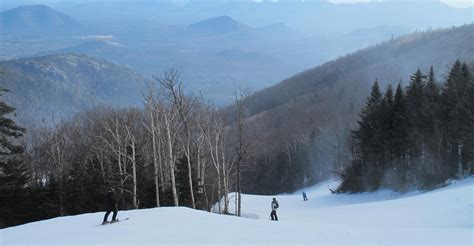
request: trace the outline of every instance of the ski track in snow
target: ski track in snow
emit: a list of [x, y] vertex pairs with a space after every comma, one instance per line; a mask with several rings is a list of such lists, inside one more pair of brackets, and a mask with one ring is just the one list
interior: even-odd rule
[[[244, 195], [242, 213], [246, 218], [214, 214], [182, 207], [177, 208], [167, 207], [140, 210], [120, 211], [118, 218], [130, 217], [130, 220], [104, 226], [100, 225], [104, 212], [57, 218], [0, 230], [0, 246], [15, 245], [138, 245], [173, 245], [177, 244], [194, 245], [385, 245], [474, 245], [474, 176], [461, 181], [455, 181], [451, 185], [429, 192], [415, 191], [403, 194], [385, 190], [370, 193], [354, 194], [330, 194], [328, 189], [337, 187], [336, 181], [325, 182], [303, 190], [308, 194], [309, 201], [302, 201], [301, 191], [291, 194], [271, 196]], [[278, 216], [281, 221], [275, 222], [269, 220], [271, 197], [276, 197], [279, 202]], [[229, 211], [234, 211], [233, 202]]]

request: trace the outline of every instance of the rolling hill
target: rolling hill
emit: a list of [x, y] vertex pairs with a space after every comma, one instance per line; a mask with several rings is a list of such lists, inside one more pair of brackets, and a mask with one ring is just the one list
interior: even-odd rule
[[395, 84], [401, 81], [405, 86], [410, 75], [419, 67], [425, 72], [433, 65], [439, 76], [445, 72], [448, 66], [452, 64], [457, 59], [468, 61], [474, 61], [474, 44], [470, 41], [474, 40], [474, 24], [454, 28], [423, 32], [417, 32], [384, 42], [355, 52], [295, 75], [282, 81], [276, 85], [265, 89], [258, 92], [248, 100], [252, 115], [277, 108], [286, 104], [299, 101], [324, 89], [333, 89], [342, 86], [353, 86], [360, 88], [355, 91], [343, 89], [339, 97], [331, 97], [336, 101], [343, 97], [358, 97], [358, 99], [364, 99], [372, 82], [377, 78], [385, 87], [388, 83]]
[[190, 24], [186, 29], [186, 34], [193, 36], [208, 36], [219, 35], [236, 32], [241, 32], [250, 28], [244, 24], [243, 24], [228, 16], [221, 16], [217, 17], [214, 17], [203, 20], [196, 23]]

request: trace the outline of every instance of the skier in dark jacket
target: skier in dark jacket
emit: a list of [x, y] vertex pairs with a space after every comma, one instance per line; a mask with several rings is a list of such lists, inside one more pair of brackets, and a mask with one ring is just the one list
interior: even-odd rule
[[302, 194], [303, 198], [304, 201], [308, 201], [307, 195], [303, 190]]
[[107, 222], [108, 217], [111, 212], [113, 212], [112, 221], [111, 221], [112, 223], [117, 221], [116, 216], [117, 218], [118, 208], [118, 207], [114, 193], [114, 192], [113, 188], [110, 188], [107, 194], [107, 211], [104, 217], [103, 222], [102, 224], [106, 224]]
[[273, 198], [271, 205], [272, 211], [270, 215], [271, 216], [271, 220], [279, 221], [278, 220], [278, 216], [277, 218], [276, 210], [278, 209], [279, 205], [277, 200], [275, 199], [277, 198]]

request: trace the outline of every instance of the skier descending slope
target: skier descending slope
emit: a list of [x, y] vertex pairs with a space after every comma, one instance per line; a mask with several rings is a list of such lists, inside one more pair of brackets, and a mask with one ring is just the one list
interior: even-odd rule
[[278, 220], [278, 216], [277, 218], [276, 210], [278, 209], [279, 205], [277, 200], [275, 199], [277, 198], [273, 198], [271, 205], [272, 211], [270, 215], [271, 216], [271, 220], [279, 221]]
[[308, 201], [307, 195], [303, 190], [302, 194], [303, 198], [304, 201]]
[[103, 222], [102, 224], [104, 225], [108, 223], [107, 219], [108, 219], [109, 214], [113, 211], [113, 214], [111, 223], [116, 222], [118, 222], [118, 220], [116, 219], [118, 211], [118, 206], [115, 197], [113, 188], [110, 188], [107, 194], [107, 211], [104, 217]]

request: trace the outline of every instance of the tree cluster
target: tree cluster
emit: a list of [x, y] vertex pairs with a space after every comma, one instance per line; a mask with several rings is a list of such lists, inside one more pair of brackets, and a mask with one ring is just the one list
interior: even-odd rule
[[[16, 163], [5, 163], [0, 182], [0, 189], [9, 188], [9, 180], [16, 182], [15, 186], [19, 193], [12, 187], [10, 196], [5, 198], [8, 203], [2, 203], [2, 209], [16, 209], [10, 213], [2, 213], [0, 219], [4, 227], [51, 217], [101, 211], [105, 209], [105, 195], [108, 189], [112, 187], [117, 191], [120, 209], [130, 209], [166, 206], [182, 206], [225, 213], [240, 215], [239, 200], [235, 199], [235, 211], [231, 211], [230, 200], [226, 194], [239, 190], [240, 174], [239, 166], [247, 160], [247, 150], [250, 144], [245, 124], [242, 120], [229, 125], [224, 124], [220, 113], [214, 106], [207, 104], [199, 97], [185, 94], [179, 72], [175, 69], [170, 69], [155, 78], [156, 83], [151, 84], [143, 95], [145, 107], [143, 109], [102, 107], [78, 114], [70, 120], [28, 129], [26, 151], [23, 160]], [[24, 207], [17, 207], [15, 201], [28, 197]], [[25, 129], [18, 128], [15, 136], [20, 137]], [[25, 194], [16, 200], [11, 197], [16, 194]], [[239, 108], [240, 115], [245, 112], [245, 108]], [[236, 98], [237, 103], [244, 97]], [[16, 219], [20, 214], [24, 217]]]
[[383, 96], [377, 80], [373, 85], [370, 96], [361, 112], [357, 130], [353, 132], [354, 143], [352, 147], [353, 157], [352, 164], [343, 171], [341, 175], [343, 181], [338, 190], [342, 192], [355, 192], [370, 191], [382, 188], [388, 188], [396, 190], [405, 190], [413, 188], [430, 189], [450, 179], [474, 173], [474, 79], [467, 64], [458, 60], [453, 65], [445, 82], [441, 85], [436, 82], [433, 67], [426, 76], [419, 69], [411, 76], [409, 85], [404, 89], [399, 83], [394, 93], [390, 85]]

